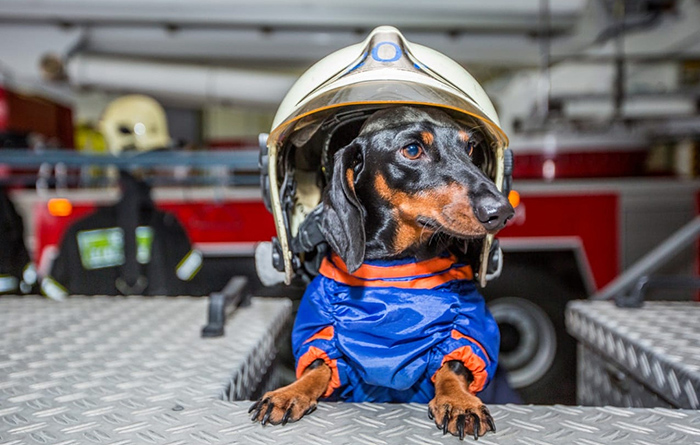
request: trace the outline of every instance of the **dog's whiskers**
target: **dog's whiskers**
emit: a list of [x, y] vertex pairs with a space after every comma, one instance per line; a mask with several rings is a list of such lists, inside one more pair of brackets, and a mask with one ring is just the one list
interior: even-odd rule
[[[436, 221], [437, 227], [435, 227], [433, 232], [428, 239], [427, 243], [437, 242], [438, 247], [442, 247], [447, 248], [450, 244], [454, 237], [454, 236], [445, 231], [444, 225]], [[419, 239], [422, 242], [425, 229], [423, 226]]]
[[[422, 226], [421, 231], [418, 238], [419, 238], [419, 242], [423, 242], [423, 237], [425, 233], [426, 227], [424, 226]], [[428, 243], [434, 234], [431, 234]]]

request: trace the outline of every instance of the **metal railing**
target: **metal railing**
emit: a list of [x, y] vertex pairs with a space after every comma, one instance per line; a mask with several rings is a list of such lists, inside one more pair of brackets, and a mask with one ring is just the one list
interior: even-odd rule
[[651, 279], [648, 276], [656, 271], [685, 248], [700, 235], [700, 215], [696, 217], [681, 228], [643, 257], [601, 290], [590, 297], [594, 300], [606, 300], [614, 298], [618, 306], [637, 307], [642, 306], [644, 294], [651, 287], [697, 288], [700, 281], [694, 278], [686, 277]]
[[114, 156], [109, 154], [86, 153], [70, 150], [46, 150], [14, 149], [0, 149], [0, 164], [4, 164], [14, 167], [40, 167], [43, 163], [52, 165], [63, 164], [70, 167], [89, 166], [144, 167], [190, 166], [195, 167], [211, 167], [224, 166], [236, 170], [258, 170], [258, 150], [195, 151], [180, 151], [172, 150], [152, 151], [131, 155]]
[[[71, 187], [101, 187], [109, 185], [109, 178], [103, 169], [111, 167], [116, 169], [150, 171], [142, 178], [155, 185], [255, 185], [259, 183], [258, 149], [215, 151], [189, 151], [163, 150], [117, 156], [106, 153], [89, 153], [65, 150], [0, 149], [0, 166], [7, 166], [13, 169], [10, 175], [0, 179], [0, 183], [30, 187], [36, 184], [37, 188], [54, 186], [58, 188]], [[175, 171], [184, 166], [188, 171]]]

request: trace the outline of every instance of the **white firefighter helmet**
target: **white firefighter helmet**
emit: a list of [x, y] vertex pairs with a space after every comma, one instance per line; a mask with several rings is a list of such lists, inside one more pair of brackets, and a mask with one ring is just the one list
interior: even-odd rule
[[142, 152], [169, 147], [171, 142], [168, 130], [166, 117], [163, 107], [154, 99], [144, 95], [126, 95], [112, 101], [104, 110], [99, 125], [100, 131], [103, 135], [112, 154], [117, 155], [127, 151]]
[[[278, 252], [276, 267], [286, 273], [285, 282], [290, 283], [294, 270], [300, 268], [299, 251], [293, 245], [301, 226], [321, 200], [321, 190], [335, 149], [351, 141], [366, 118], [379, 108], [400, 105], [438, 107], [466, 126], [480, 128], [487, 140], [486, 149], [490, 161], [483, 169], [501, 191], [504, 186], [504, 154], [508, 143], [493, 105], [480, 85], [464, 68], [443, 54], [424, 46], [408, 42], [396, 27], [382, 26], [373, 30], [363, 42], [340, 50], [319, 61], [303, 74], [291, 88], [279, 107], [261, 156], [264, 193], [276, 225]], [[490, 235], [484, 240], [479, 280], [485, 285], [487, 260], [494, 236]]]

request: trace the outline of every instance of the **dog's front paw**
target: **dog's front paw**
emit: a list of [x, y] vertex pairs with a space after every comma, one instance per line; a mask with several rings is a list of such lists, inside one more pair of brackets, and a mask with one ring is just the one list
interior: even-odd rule
[[461, 441], [466, 435], [473, 435], [475, 440], [489, 431], [496, 432], [495, 423], [487, 408], [477, 397], [470, 394], [463, 395], [451, 397], [436, 397], [429, 403], [428, 412], [429, 417], [434, 420], [438, 428], [443, 430], [443, 434], [451, 433], [452, 435], [459, 436]]
[[309, 414], [315, 410], [318, 402], [313, 398], [299, 391], [296, 391], [291, 385], [267, 393], [250, 407], [249, 413], [252, 413], [251, 421], [259, 421], [264, 425], [268, 423], [275, 425], [280, 424], [284, 425], [289, 422], [293, 422], [301, 419], [304, 415]]

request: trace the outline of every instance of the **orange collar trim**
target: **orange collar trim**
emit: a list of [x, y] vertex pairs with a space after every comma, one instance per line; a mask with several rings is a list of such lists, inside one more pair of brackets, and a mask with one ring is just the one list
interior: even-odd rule
[[330, 260], [325, 257], [318, 272], [323, 275], [338, 282], [357, 287], [388, 287], [408, 289], [431, 289], [454, 280], [473, 280], [473, 273], [471, 266], [466, 265], [455, 267], [455, 257], [436, 258], [415, 263], [386, 267], [364, 264], [353, 274], [349, 273], [346, 266], [339, 256], [333, 254]]
[[[397, 279], [430, 275], [445, 271], [451, 268], [456, 261], [456, 257], [452, 256], [434, 258], [418, 262], [391, 266], [379, 266], [367, 264], [363, 264], [354, 272], [351, 275], [355, 277], [367, 280]], [[336, 253], [332, 253], [331, 258], [332, 263], [340, 270], [345, 273], [349, 273], [346, 265], [340, 257]]]

